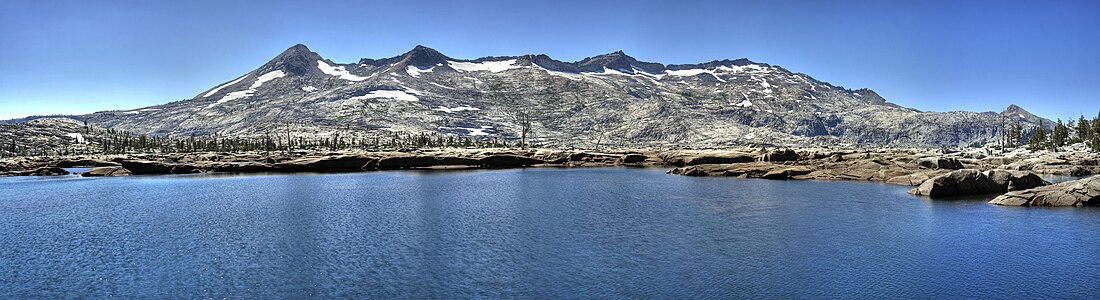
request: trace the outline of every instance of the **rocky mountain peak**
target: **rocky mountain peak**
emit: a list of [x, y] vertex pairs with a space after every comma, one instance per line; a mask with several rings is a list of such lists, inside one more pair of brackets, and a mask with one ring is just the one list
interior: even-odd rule
[[602, 72], [606, 69], [619, 71], [624, 73], [633, 74], [635, 69], [654, 74], [662, 72], [665, 68], [663, 64], [638, 61], [621, 50], [614, 52], [587, 58], [577, 63], [579, 71], [584, 72]]
[[1036, 117], [1034, 115], [1023, 108], [1014, 104], [1012, 104], [1005, 108], [1002, 114], [1009, 115], [1016, 115], [1020, 117]]
[[1003, 110], [1001, 114], [1005, 116], [1008, 120], [1015, 120], [1032, 123], [1043, 123], [1045, 127], [1053, 126], [1054, 122], [1051, 120], [1040, 117], [1031, 113], [1025, 109], [1015, 104], [1011, 104]]
[[426, 67], [444, 63], [452, 59], [436, 50], [422, 45], [417, 45], [416, 47], [402, 55], [401, 60], [407, 65], [421, 67]]
[[317, 67], [317, 62], [326, 60], [318, 54], [311, 51], [304, 45], [300, 44], [296, 44], [281, 53], [258, 69], [255, 74], [259, 75], [278, 70], [285, 72], [288, 76], [299, 76], [320, 74], [320, 70]]
[[1025, 110], [1021, 107], [1015, 104], [1010, 104], [1009, 106], [1005, 108], [1004, 113], [1011, 113], [1028, 112]]

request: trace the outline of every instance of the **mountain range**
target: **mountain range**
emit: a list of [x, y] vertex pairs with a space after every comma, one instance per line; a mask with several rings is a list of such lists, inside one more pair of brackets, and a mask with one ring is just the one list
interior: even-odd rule
[[918, 147], [968, 145], [996, 140], [1003, 121], [1033, 128], [1045, 120], [1013, 104], [1001, 112], [925, 112], [890, 103], [870, 89], [848, 89], [776, 66], [744, 59], [718, 60], [696, 64], [665, 64], [640, 61], [620, 51], [566, 63], [544, 55], [486, 57], [470, 60], [453, 58], [422, 45], [398, 56], [347, 63], [332, 62], [300, 44], [291, 47], [258, 68], [197, 94], [190, 99], [131, 110], [107, 111], [67, 117], [101, 127], [141, 134], [168, 136], [209, 135], [258, 138], [264, 136], [320, 137], [335, 135], [365, 138], [412, 134], [515, 140], [521, 131], [517, 116], [530, 115], [530, 141], [538, 145], [561, 147], [592, 147], [599, 143], [627, 147], [717, 147], [737, 145], [860, 145]]

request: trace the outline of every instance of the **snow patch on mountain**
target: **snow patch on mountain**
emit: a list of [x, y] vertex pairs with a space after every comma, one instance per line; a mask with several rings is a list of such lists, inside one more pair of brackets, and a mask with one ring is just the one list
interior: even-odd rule
[[256, 89], [263, 85], [266, 82], [279, 78], [285, 77], [287, 75], [281, 70], [276, 70], [264, 74], [258, 77], [256, 81], [250, 86], [250, 89]]
[[720, 66], [716, 68], [719, 70], [730, 72], [766, 72], [770, 70], [766, 67], [754, 64], [748, 64], [750, 65], [740, 66], [733, 65], [729, 66]]
[[468, 135], [473, 136], [487, 136], [490, 134], [486, 132], [485, 131], [485, 130], [494, 128], [491, 126], [481, 126], [477, 128], [467, 127], [458, 127], [458, 129], [461, 129], [469, 131]]
[[141, 109], [128, 111], [122, 112], [123, 114], [132, 115], [138, 114], [146, 112], [158, 111], [160, 109], [150, 108], [144, 108], [146, 109]]
[[324, 73], [329, 75], [336, 76], [342, 79], [350, 81], [362, 81], [368, 79], [367, 77], [358, 76], [353, 74], [346, 70], [344, 66], [332, 66], [328, 64], [321, 60], [317, 60], [317, 67]]
[[688, 69], [684, 70], [672, 70], [666, 71], [667, 74], [673, 76], [693, 76], [705, 73], [714, 74], [713, 70], [701, 69]]
[[429, 82], [429, 84], [446, 89], [451, 89], [451, 90], [455, 89], [455, 88], [447, 86], [437, 83], [433, 82]]
[[300, 89], [306, 92], [314, 92], [318, 90], [319, 89], [313, 86], [305, 86]]
[[696, 76], [702, 74], [709, 74], [721, 82], [726, 82], [726, 80], [722, 79], [715, 70], [705, 69], [688, 69], [684, 70], [672, 70], [666, 71], [666, 74], [672, 76], [687, 77], [692, 76]]
[[477, 108], [468, 106], [462, 106], [458, 107], [450, 108], [443, 106], [438, 106], [440, 107], [434, 109], [432, 110], [442, 111], [440, 112], [450, 113], [466, 111], [477, 111], [481, 109]]
[[381, 98], [400, 100], [407, 101], [417, 101], [420, 99], [415, 96], [404, 91], [398, 90], [376, 90], [368, 93], [364, 95], [350, 98], [350, 99], [355, 100], [359, 100]]
[[476, 62], [464, 62], [448, 61], [448, 65], [453, 69], [465, 72], [488, 71], [494, 73], [496, 73], [512, 69], [521, 68], [522, 66], [513, 65], [517, 62], [514, 58], [509, 60]]
[[602, 72], [581, 72], [581, 74], [590, 75], [630, 75], [619, 70], [611, 69], [604, 67]]
[[256, 81], [248, 89], [240, 91], [228, 93], [216, 102], [209, 105], [205, 108], [211, 108], [219, 104], [234, 100], [245, 98], [252, 96], [257, 90], [260, 87], [266, 82], [279, 78], [285, 77], [287, 75], [281, 70], [276, 70], [264, 74], [258, 77]]
[[419, 78], [420, 74], [432, 72], [434, 68], [434, 66], [426, 69], [422, 69], [418, 67], [414, 66], [406, 66], [406, 71], [410, 76]]
[[219, 86], [207, 93], [202, 96], [205, 97], [209, 97], [215, 94], [224, 88], [238, 83], [244, 79], [249, 75], [247, 74], [225, 84]]
[[205, 108], [211, 108], [219, 104], [234, 100], [240, 99], [252, 96], [255, 91], [254, 89], [247, 89], [242, 91], [232, 92], [227, 94], [220, 99], [214, 103], [212, 103]]
[[78, 133], [69, 133], [65, 135], [72, 139], [78, 143], [82, 144], [86, 143], [85, 137], [82, 134]]

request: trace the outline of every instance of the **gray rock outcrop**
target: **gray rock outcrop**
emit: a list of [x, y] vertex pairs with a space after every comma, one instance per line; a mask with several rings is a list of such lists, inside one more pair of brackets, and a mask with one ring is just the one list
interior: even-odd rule
[[1066, 182], [1025, 190], [1010, 192], [995, 198], [988, 203], [993, 204], [1011, 206], [1090, 206], [1100, 204], [1100, 176], [1094, 176], [1089, 178]]
[[129, 176], [133, 174], [130, 171], [122, 167], [116, 166], [111, 167], [97, 167], [84, 172], [79, 175], [86, 177], [102, 177], [125, 176]]
[[1029, 172], [1002, 170], [992, 170], [983, 172], [975, 169], [962, 169], [928, 179], [917, 187], [909, 191], [911, 194], [932, 197], [956, 196], [1006, 192], [1011, 190], [1028, 189], [1049, 184], [1034, 174]]

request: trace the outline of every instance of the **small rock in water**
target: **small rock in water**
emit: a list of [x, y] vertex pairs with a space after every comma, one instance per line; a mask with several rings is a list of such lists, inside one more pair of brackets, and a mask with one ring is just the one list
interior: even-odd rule
[[97, 167], [80, 174], [84, 177], [100, 177], [123, 176], [129, 176], [133, 174], [129, 170], [122, 167]]

